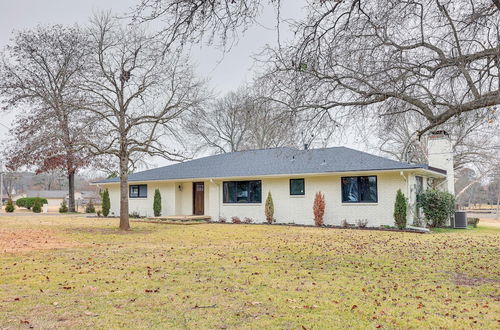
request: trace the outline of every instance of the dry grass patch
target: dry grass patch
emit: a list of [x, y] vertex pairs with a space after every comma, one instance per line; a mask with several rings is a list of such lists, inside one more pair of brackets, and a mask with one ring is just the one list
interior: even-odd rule
[[71, 242], [63, 239], [52, 230], [42, 229], [26, 229], [0, 228], [0, 252], [9, 253], [13, 253], [30, 251], [39, 250], [56, 249], [72, 247], [78, 245], [74, 242]]
[[[0, 229], [22, 228], [48, 232], [80, 245], [56, 250], [0, 254], [0, 329], [32, 326], [36, 328], [258, 328], [319, 329], [335, 327], [366, 328], [494, 328], [499, 326], [500, 304], [499, 295], [500, 266], [497, 259], [500, 249], [500, 231], [494, 228], [444, 232], [439, 234], [421, 235], [401, 233], [276, 226], [221, 225], [175, 226], [140, 223], [134, 223], [132, 232], [124, 234], [116, 230], [118, 219], [53, 218], [44, 220], [12, 218], [0, 219]], [[458, 284], [456, 274], [465, 274], [468, 279], [482, 279], [471, 285]]]

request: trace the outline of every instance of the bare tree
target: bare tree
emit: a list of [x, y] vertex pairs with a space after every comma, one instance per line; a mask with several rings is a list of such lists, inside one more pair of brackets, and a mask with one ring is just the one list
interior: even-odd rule
[[429, 130], [450, 120], [461, 113], [479, 111], [500, 104], [499, 69], [500, 12], [489, 0], [476, 1], [426, 0], [405, 1], [385, 0], [323, 2], [319, 5], [311, 5], [307, 19], [295, 23], [298, 38], [289, 45], [270, 51], [269, 59], [272, 63], [274, 81], [281, 93], [277, 98], [287, 99], [290, 88], [303, 89], [304, 96], [302, 104], [295, 105], [295, 109], [307, 108], [319, 111], [349, 111], [356, 117], [355, 109], [366, 109], [381, 116], [392, 116], [402, 113], [412, 112], [426, 119], [428, 124], [418, 129], [419, 136]]
[[69, 209], [74, 212], [74, 177], [78, 169], [87, 165], [91, 159], [91, 155], [85, 153], [80, 146], [89, 136], [86, 123], [82, 119], [80, 105], [83, 101], [78, 89], [86, 70], [87, 42], [79, 27], [56, 26], [40, 26], [32, 30], [17, 32], [11, 43], [2, 54], [0, 89], [4, 110], [14, 108], [19, 110], [15, 124], [12, 139], [6, 148], [6, 156], [9, 160], [8, 167], [15, 169], [23, 166], [34, 167], [37, 173], [62, 169], [66, 174], [69, 184]]
[[292, 112], [282, 105], [269, 99], [265, 95], [265, 87], [261, 86], [264, 82], [260, 81], [252, 85], [246, 85], [213, 102], [206, 107], [197, 109], [186, 116], [185, 125], [186, 131], [191, 133], [196, 145], [199, 149], [208, 149], [213, 150], [217, 153], [222, 153], [253, 149], [260, 149], [273, 148], [285, 146], [298, 147], [311, 144], [321, 139], [320, 143], [327, 144], [336, 126], [321, 116], [309, 117], [310, 114]]
[[[456, 196], [458, 198], [474, 185], [480, 183], [495, 170], [500, 162], [500, 122], [498, 114], [487, 109], [481, 111], [464, 113], [451, 119], [440, 126], [450, 134], [454, 156], [454, 168], [457, 173], [469, 173], [468, 180], [461, 180]], [[377, 132], [378, 138], [374, 142], [381, 151], [400, 161], [415, 163], [428, 163], [427, 136], [418, 139], [418, 130], [428, 124], [422, 116], [411, 113], [403, 113], [389, 117], [373, 118], [368, 122], [376, 123], [363, 127], [373, 138], [373, 132]], [[456, 175], [457, 181], [461, 175]]]
[[115, 156], [119, 161], [120, 191], [120, 229], [129, 230], [128, 201], [128, 174], [135, 161], [143, 155], [159, 156], [174, 160], [182, 159], [181, 155], [169, 146], [169, 138], [176, 134], [174, 122], [182, 112], [197, 107], [202, 100], [202, 82], [195, 79], [187, 61], [177, 53], [159, 57], [159, 46], [155, 38], [136, 28], [123, 26], [106, 14], [102, 14], [93, 18], [90, 34], [94, 67], [92, 73], [82, 88], [94, 102], [86, 109], [94, 120], [94, 134], [98, 137], [99, 143], [89, 143], [90, 150], [94, 153]]
[[134, 21], [143, 23], [153, 21], [161, 21], [159, 35], [162, 39], [165, 50], [169, 49], [175, 44], [183, 46], [188, 43], [198, 42], [204, 40], [209, 43], [220, 42], [220, 46], [226, 46], [237, 38], [238, 34], [250, 25], [255, 23], [255, 19], [260, 15], [265, 4], [279, 4], [279, 0], [221, 0], [139, 0], [131, 15]]
[[251, 128], [251, 118], [253, 114], [253, 104], [249, 96], [241, 89], [238, 91], [229, 93], [225, 96], [210, 103], [206, 107], [196, 108], [185, 116], [184, 126], [186, 131], [190, 133], [196, 142], [195, 143], [199, 149], [211, 149], [218, 153], [222, 153], [238, 151], [246, 149], [248, 144], [248, 133]]

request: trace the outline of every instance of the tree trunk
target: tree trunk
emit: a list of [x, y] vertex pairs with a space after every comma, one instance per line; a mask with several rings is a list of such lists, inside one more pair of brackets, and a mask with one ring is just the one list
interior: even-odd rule
[[129, 219], [128, 193], [128, 157], [123, 157], [123, 155], [120, 159], [120, 230], [130, 230]]
[[70, 172], [68, 176], [69, 192], [68, 208], [69, 212], [75, 212], [75, 174], [74, 172]]

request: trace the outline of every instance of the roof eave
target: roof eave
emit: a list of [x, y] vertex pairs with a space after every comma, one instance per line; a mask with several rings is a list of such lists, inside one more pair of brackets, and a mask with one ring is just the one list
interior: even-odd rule
[[[319, 176], [342, 175], [352, 175], [361, 174], [369, 172], [381, 172], [385, 173], [407, 171], [411, 171], [420, 170], [428, 174], [441, 177], [446, 177], [446, 175], [441, 173], [418, 166], [413, 167], [388, 169], [372, 169], [352, 171], [331, 171], [307, 173], [296, 173], [274, 174], [268, 174], [244, 176], [235, 176], [213, 177], [180, 178], [174, 178], [166, 179], [158, 178], [160, 179], [139, 180], [129, 179], [128, 182], [160, 182], [158, 181], [167, 182], [176, 182], [199, 181], [216, 179], [217, 180], [226, 180], [243, 179], [259, 177], [268, 178], [296, 177], [299, 176]], [[92, 185], [102, 185], [119, 184], [119, 181], [105, 182], [93, 182]]]

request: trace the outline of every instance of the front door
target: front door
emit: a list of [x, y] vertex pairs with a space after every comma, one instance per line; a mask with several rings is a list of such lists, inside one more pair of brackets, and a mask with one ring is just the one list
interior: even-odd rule
[[194, 182], [193, 185], [193, 214], [196, 215], [204, 215], [204, 183], [202, 182]]

